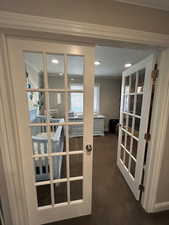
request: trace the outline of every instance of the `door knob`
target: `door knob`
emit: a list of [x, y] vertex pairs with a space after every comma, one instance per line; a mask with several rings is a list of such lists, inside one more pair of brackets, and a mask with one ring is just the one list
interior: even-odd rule
[[92, 150], [92, 145], [86, 145], [86, 150], [87, 152], [91, 152]]

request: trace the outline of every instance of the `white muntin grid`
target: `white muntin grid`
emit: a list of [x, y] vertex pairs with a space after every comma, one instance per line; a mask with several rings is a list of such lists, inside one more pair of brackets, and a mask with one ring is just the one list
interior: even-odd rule
[[[41, 52], [43, 59], [42, 61], [43, 63], [44, 88], [26, 88], [25, 91], [28, 92], [39, 92], [44, 93], [45, 97], [45, 109], [47, 118], [46, 122], [39, 123], [29, 123], [29, 127], [46, 127], [47, 132], [48, 142], [47, 153], [41, 154], [33, 154], [32, 150], [32, 160], [44, 157], [48, 158], [50, 179], [48, 180], [35, 182], [37, 181], [35, 179], [34, 184], [35, 188], [42, 185], [50, 185], [51, 195], [51, 205], [47, 205], [50, 207], [56, 207], [59, 205], [68, 205], [73, 204], [74, 201], [71, 201], [70, 192], [70, 182], [75, 181], [82, 180], [82, 188], [83, 186], [83, 169], [82, 172], [82, 176], [70, 177], [70, 155], [76, 155], [81, 154], [83, 159], [84, 150], [80, 149], [75, 151], [69, 151], [69, 126], [78, 125], [84, 125], [84, 122], [70, 122], [68, 118], [68, 111], [69, 107], [68, 103], [69, 99], [69, 93], [83, 93], [83, 99], [84, 97], [84, 88], [81, 90], [71, 90], [68, 86], [68, 73], [67, 69], [68, 65], [68, 56], [83, 56], [83, 66], [85, 62], [85, 56], [79, 55], [56, 54], [44, 52]], [[64, 89], [59, 89], [49, 88], [48, 81], [48, 76], [47, 59], [48, 55], [64, 55]], [[62, 93], [64, 96], [64, 110], [65, 122], [52, 122], [49, 120], [50, 116], [49, 107], [49, 93]], [[65, 131], [65, 140], [66, 152], [52, 152], [51, 135], [51, 126], [63, 126]], [[53, 160], [52, 160], [54, 156], [66, 156], [66, 178], [54, 179], [53, 174]], [[55, 203], [54, 184], [62, 183], [66, 181], [67, 187], [67, 202], [59, 203], [57, 204]], [[37, 207], [42, 208], [47, 206], [41, 206], [39, 207], [37, 202]], [[83, 113], [84, 111], [84, 102], [83, 104]], [[85, 74], [83, 70], [83, 75]], [[25, 53], [29, 51], [25, 51]], [[81, 200], [83, 199], [78, 199]]]
[[[131, 162], [135, 164], [135, 168], [136, 170], [137, 156], [135, 158], [133, 155], [133, 139], [137, 141], [138, 144], [139, 140], [139, 128], [138, 131], [138, 135], [135, 134], [135, 120], [138, 119], [140, 120], [139, 122], [141, 123], [141, 115], [137, 115], [136, 113], [137, 101], [137, 96], [139, 95], [143, 96], [143, 91], [138, 91], [138, 84], [139, 74], [140, 70], [136, 72], [125, 76], [123, 82], [125, 83], [121, 86], [123, 87], [122, 93], [123, 105], [121, 113], [122, 122], [121, 131], [121, 136], [124, 135], [123, 139], [125, 144], [121, 143], [121, 151], [123, 152], [120, 157], [120, 159], [125, 168], [128, 172], [132, 179], [134, 179], [135, 175], [131, 173]], [[134, 84], [135, 82], [135, 85], [134, 89], [131, 93], [131, 86], [132, 78], [133, 80], [135, 76]], [[127, 97], [128, 99], [128, 105], [127, 109], [124, 109], [124, 100], [125, 102]], [[133, 109], [131, 113], [130, 111], [130, 107], [131, 107], [130, 103], [132, 97], [134, 100], [132, 106]], [[128, 88], [129, 86], [127, 93], [125, 92], [126, 88], [126, 79], [128, 79]], [[129, 148], [127, 148], [127, 138], [130, 139], [129, 144]], [[131, 120], [131, 126], [129, 126], [129, 117]], [[145, 73], [144, 71], [144, 75], [145, 77]], [[138, 149], [134, 150], [137, 151], [137, 150]], [[123, 123], [125, 122], [126, 124]], [[127, 162], [127, 167], [126, 165]]]

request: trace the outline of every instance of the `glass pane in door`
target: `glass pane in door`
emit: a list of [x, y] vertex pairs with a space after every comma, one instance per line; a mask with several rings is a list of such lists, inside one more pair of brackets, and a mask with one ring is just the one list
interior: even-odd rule
[[41, 89], [45, 88], [44, 74], [43, 57], [42, 53], [28, 52], [24, 52], [24, 56], [25, 70], [25, 77], [26, 81], [25, 84], [25, 88], [32, 89]]
[[[83, 166], [84, 162], [84, 107], [84, 85], [85, 65], [86, 59], [83, 55], [55, 54], [43, 51], [42, 53], [30, 52], [24, 52], [24, 63], [25, 69], [24, 73], [25, 79], [25, 90], [27, 103], [28, 119], [27, 124], [29, 128], [29, 135], [32, 147], [31, 151], [32, 163], [34, 175], [34, 187], [36, 190], [36, 208], [50, 206], [51, 209], [60, 204], [64, 203], [64, 206], [71, 206], [70, 201], [83, 200], [84, 176]], [[126, 89], [128, 84], [126, 82]]]
[[68, 94], [68, 105], [69, 109], [68, 114], [68, 120], [71, 122], [83, 122], [84, 102], [84, 94], [81, 92], [72, 92]]
[[127, 151], [125, 151], [125, 162], [124, 162], [127, 169], [128, 169], [129, 163], [129, 155]]
[[47, 57], [47, 70], [48, 84], [48, 88], [51, 89], [63, 89], [65, 87], [64, 72], [64, 55], [54, 54], [48, 54]]
[[129, 111], [129, 95], [124, 95], [123, 100], [123, 112], [124, 112], [128, 113]]
[[31, 91], [27, 92], [27, 97], [28, 111], [29, 121], [32, 123], [46, 123], [47, 118], [47, 114], [46, 107], [47, 109], [46, 102], [46, 96], [44, 92], [29, 92]]
[[144, 85], [145, 73], [145, 69], [143, 69], [139, 71], [138, 74], [138, 82], [137, 89], [137, 93], [142, 93], [144, 90]]
[[67, 178], [67, 169], [66, 156], [64, 155], [57, 155], [59, 156], [54, 156], [53, 155], [52, 160], [53, 178], [55, 180], [65, 178]]
[[70, 200], [72, 201], [79, 200], [83, 199], [83, 180], [78, 180], [74, 181], [71, 181], [70, 184]]
[[133, 177], [134, 179], [135, 175], [136, 163], [131, 157], [130, 169], [130, 173]]
[[128, 117], [124, 112], [123, 115], [123, 119], [122, 126], [125, 130], [127, 126], [127, 117]]
[[130, 93], [135, 93], [136, 81], [136, 73], [135, 73], [131, 75], [131, 80]]
[[124, 147], [125, 145], [125, 138], [126, 134], [123, 130], [121, 134], [122, 136], [121, 142]]
[[142, 106], [143, 96], [144, 95], [141, 94], [137, 95], [136, 100], [136, 113], [135, 114], [140, 116], [141, 114]]
[[49, 161], [48, 157], [44, 156], [42, 157], [37, 157], [33, 158], [34, 169], [35, 177], [35, 182], [48, 181], [50, 180], [50, 168]]
[[120, 158], [123, 162], [124, 158], [124, 151], [125, 151], [123, 147], [121, 145], [120, 150]]
[[83, 151], [83, 125], [72, 125], [68, 127], [69, 137], [69, 151]]
[[126, 137], [126, 148], [128, 151], [129, 152], [130, 152], [130, 148], [131, 140], [131, 136], [127, 134]]
[[[48, 152], [48, 139], [47, 126], [31, 126], [30, 129], [31, 130], [32, 144], [33, 155], [40, 155], [47, 154]], [[41, 141], [41, 137], [44, 137], [43, 142]]]
[[59, 183], [55, 183], [53, 184], [54, 194], [54, 202], [55, 204], [64, 203], [68, 201], [67, 196], [67, 182], [57, 182]]
[[69, 155], [69, 159], [70, 171], [70, 177], [74, 177], [83, 176], [83, 154], [72, 154], [74, 155]]
[[133, 157], [136, 159], [137, 158], [137, 154], [138, 142], [135, 138], [133, 138], [132, 147], [132, 152], [131, 152]]
[[125, 95], [129, 94], [130, 88], [130, 77], [128, 76], [126, 76], [125, 79], [124, 93]]
[[38, 207], [40, 207], [44, 206], [51, 205], [51, 189], [50, 184], [46, 184], [48, 185], [41, 185], [36, 187], [37, 195], [37, 201]]
[[61, 154], [66, 152], [66, 137], [65, 126], [59, 124], [59, 125], [54, 124], [49, 127], [50, 131], [50, 137], [49, 135], [50, 139], [51, 151], [53, 153], [61, 153]]
[[48, 108], [49, 119], [51, 123], [61, 123], [65, 122], [65, 94], [63, 93], [53, 92], [49, 92], [49, 110]]
[[140, 118], [135, 117], [134, 128], [134, 133], [133, 133], [135, 137], [139, 137], [140, 123]]
[[131, 134], [133, 131], [132, 132], [133, 123], [133, 116], [130, 116], [129, 114], [128, 121], [128, 130]]
[[134, 112], [134, 102], [135, 96], [134, 95], [130, 95], [129, 102], [129, 111], [132, 115]]
[[68, 88], [72, 89], [73, 90], [83, 90], [83, 86], [84, 70], [84, 56], [67, 55], [69, 56], [67, 57], [68, 63], [68, 72], [67, 70], [68, 76]]

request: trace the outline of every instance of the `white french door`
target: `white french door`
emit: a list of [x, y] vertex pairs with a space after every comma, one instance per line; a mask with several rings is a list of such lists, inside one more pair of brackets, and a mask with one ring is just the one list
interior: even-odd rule
[[146, 140], [144, 138], [146, 132], [147, 134], [150, 107], [152, 88], [152, 79], [151, 75], [154, 68], [155, 61], [155, 57], [152, 55], [144, 60], [134, 65], [122, 73], [122, 79], [121, 101], [120, 118], [119, 138], [118, 143], [118, 152], [117, 163], [119, 168], [136, 199], [139, 200], [140, 193], [139, 186], [141, 183], [143, 169], [145, 148], [146, 144]]
[[[38, 225], [84, 215], [91, 214], [92, 182], [92, 153], [93, 139], [92, 135], [93, 127], [93, 93], [94, 71], [94, 48], [54, 43], [55, 42], [23, 40], [8, 38], [8, 44], [10, 64], [17, 115], [18, 132], [21, 151], [21, 160], [20, 164], [23, 170], [25, 193], [25, 200], [27, 205], [29, 216], [29, 225]], [[79, 92], [82, 102], [76, 102], [75, 106], [75, 111], [71, 111], [71, 96]], [[81, 89], [71, 89], [72, 84], [81, 84]]]

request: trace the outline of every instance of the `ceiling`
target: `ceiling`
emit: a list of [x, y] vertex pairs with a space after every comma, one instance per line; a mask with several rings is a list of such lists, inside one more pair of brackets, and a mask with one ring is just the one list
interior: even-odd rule
[[116, 0], [114, 1], [122, 2], [126, 3], [133, 4], [146, 7], [159, 9], [164, 10], [165, 10], [169, 11], [169, 0]]
[[142, 50], [134, 49], [122, 48], [118, 48], [106, 47], [98, 46], [95, 51], [96, 59], [96, 60], [101, 61], [101, 65], [97, 66], [96, 65], [95, 74], [99, 76], [105, 75], [103, 76], [117, 76], [121, 75], [124, 70], [125, 70], [124, 65], [127, 63], [135, 64], [136, 63], [148, 56], [152, 54], [157, 54], [157, 51], [155, 50], [148, 50], [144, 49]]
[[[147, 56], [153, 53], [157, 54], [157, 51], [148, 49], [147, 50], [143, 49], [141, 50], [135, 49], [119, 48], [109, 47], [97, 46], [95, 50], [95, 60], [100, 61], [101, 65], [95, 66], [95, 75], [98, 76], [113, 77], [121, 76], [122, 72], [126, 69], [124, 69], [124, 64], [126, 63], [130, 63], [134, 64], [145, 58]], [[47, 55], [47, 70], [49, 74], [53, 75], [58, 74], [60, 74], [64, 72], [64, 57], [61, 55]], [[35, 72], [39, 72], [43, 71], [43, 63], [42, 54], [38, 53], [30, 53], [30, 52], [24, 54], [25, 58], [25, 63], [31, 67]], [[82, 75], [83, 73], [83, 57], [81, 56], [68, 56], [68, 74], [71, 75]], [[53, 58], [54, 59], [56, 59], [60, 62], [57, 64], [52, 63]]]

